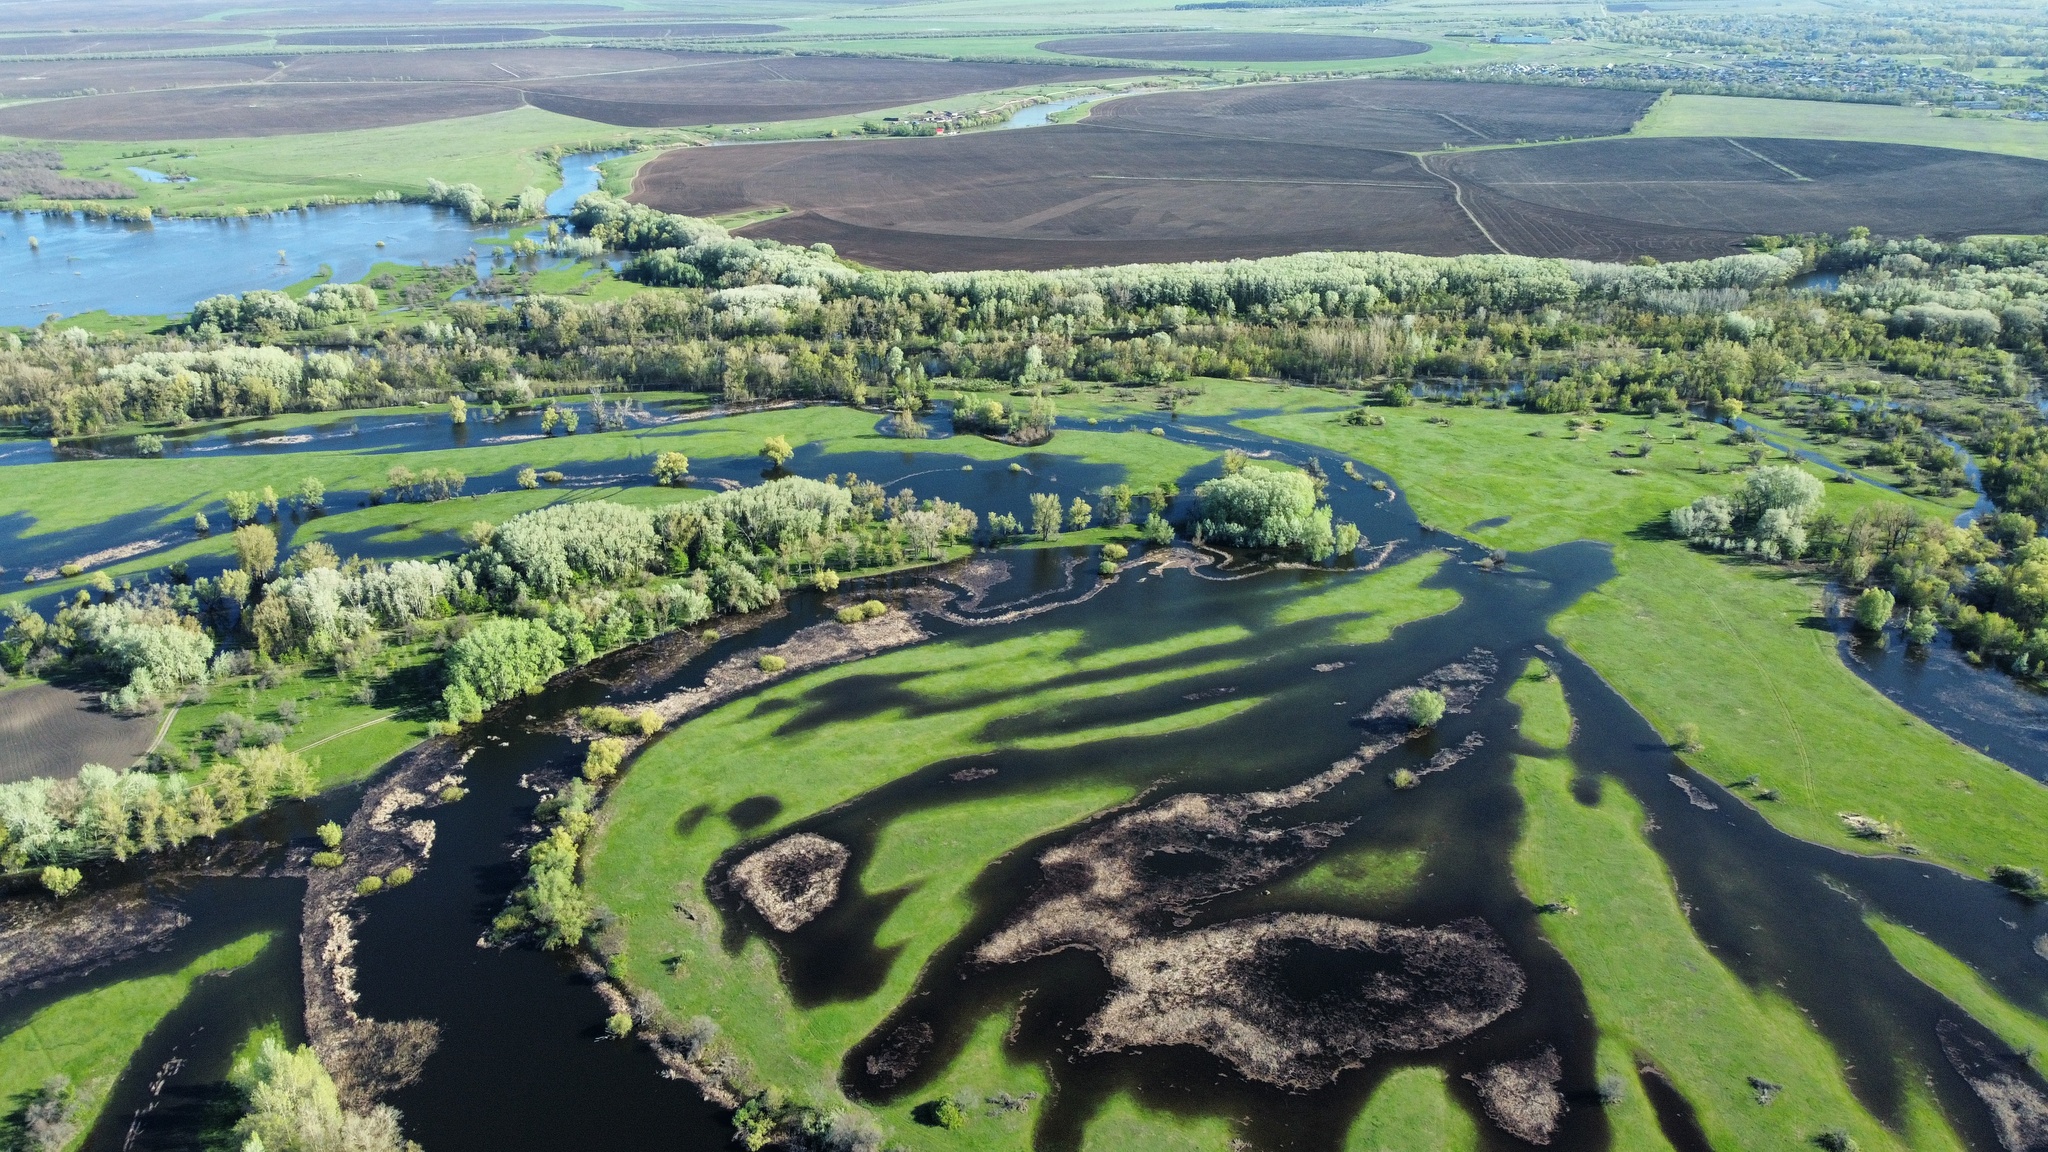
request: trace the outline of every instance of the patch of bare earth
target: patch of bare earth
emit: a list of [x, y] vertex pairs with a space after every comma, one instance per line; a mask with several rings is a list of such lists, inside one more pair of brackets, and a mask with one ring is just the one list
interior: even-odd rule
[[837, 898], [840, 882], [851, 856], [846, 846], [813, 833], [800, 833], [782, 839], [742, 859], [729, 873], [730, 883], [772, 927], [781, 932], [792, 932], [829, 908]]
[[1487, 1115], [1504, 1130], [1536, 1146], [1550, 1144], [1568, 1107], [1558, 1087], [1562, 1077], [1562, 1061], [1555, 1049], [1548, 1048], [1532, 1058], [1492, 1065], [1478, 1073], [1465, 1076], [1475, 1085]]

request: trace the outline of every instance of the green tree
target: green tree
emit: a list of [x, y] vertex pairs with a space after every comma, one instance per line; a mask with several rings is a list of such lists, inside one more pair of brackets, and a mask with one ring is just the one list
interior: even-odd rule
[[237, 490], [224, 493], [223, 498], [231, 523], [240, 524], [254, 520], [258, 503], [258, 495], [253, 492]]
[[1042, 493], [1034, 493], [1030, 497], [1032, 512], [1032, 532], [1041, 539], [1048, 541], [1055, 539], [1060, 534], [1062, 526], [1062, 512], [1057, 495]]
[[1447, 704], [1441, 692], [1426, 688], [1415, 690], [1409, 695], [1406, 706], [1408, 717], [1415, 728], [1422, 729], [1433, 728], [1445, 715]]
[[663, 486], [679, 486], [687, 480], [690, 464], [688, 456], [679, 452], [666, 451], [658, 454], [653, 465], [653, 476], [656, 483]]
[[467, 404], [461, 395], [450, 395], [448, 402], [451, 424], [456, 425], [465, 425], [467, 420]]
[[1282, 549], [1320, 558], [1331, 554], [1335, 540], [1329, 507], [1317, 504], [1314, 482], [1307, 474], [1292, 470], [1249, 469], [1238, 474], [1208, 481], [1197, 488], [1200, 532], [1203, 536], [1241, 547]]
[[780, 435], [765, 438], [759, 454], [768, 460], [773, 468], [781, 469], [794, 454], [794, 450], [786, 438]]
[[482, 710], [519, 695], [537, 692], [548, 680], [563, 670], [563, 637], [542, 621], [503, 617], [484, 620], [449, 646], [446, 658], [449, 683], [444, 695], [451, 721], [461, 722], [475, 718]]
[[1066, 514], [1067, 523], [1077, 530], [1085, 528], [1090, 524], [1094, 515], [1094, 509], [1084, 500], [1077, 495], [1068, 507]]
[[538, 474], [532, 466], [524, 466], [519, 469], [516, 475], [516, 482], [519, 488], [526, 490], [532, 490], [538, 488], [539, 484]]
[[53, 865], [44, 867], [40, 876], [40, 882], [46, 890], [59, 899], [67, 897], [79, 887], [82, 882], [82, 875], [79, 869]]
[[324, 507], [325, 488], [323, 482], [315, 477], [308, 476], [301, 480], [294, 494], [294, 502], [301, 512], [319, 510]]
[[1854, 604], [1853, 615], [1856, 626], [1868, 632], [1881, 632], [1893, 615], [1897, 601], [1891, 592], [1881, 588], [1868, 588], [1860, 594]]
[[257, 581], [267, 578], [275, 568], [278, 546], [275, 533], [270, 527], [256, 524], [247, 524], [235, 530], [233, 540], [239, 568]]

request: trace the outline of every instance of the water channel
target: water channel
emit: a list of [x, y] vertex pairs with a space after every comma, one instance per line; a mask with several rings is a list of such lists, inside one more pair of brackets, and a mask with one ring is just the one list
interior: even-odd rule
[[[1097, 1105], [1121, 1091], [1175, 1112], [1241, 1118], [1258, 1148], [1333, 1149], [1371, 1088], [1402, 1061], [1436, 1062], [1455, 1074], [1553, 1046], [1562, 1057], [1568, 1111], [1554, 1148], [1609, 1148], [1592, 1062], [1594, 1040], [1576, 975], [1542, 939], [1539, 919], [1507, 866], [1522, 809], [1508, 772], [1520, 742], [1504, 689], [1525, 660], [1540, 655], [1556, 666], [1578, 724], [1571, 751], [1583, 794], [1624, 787], [1649, 813], [1649, 839], [1671, 869], [1697, 932], [1744, 981], [1797, 1002], [1849, 1065], [1857, 1094], [1882, 1119], [1902, 1115], [1907, 1077], [1923, 1077], [1971, 1148], [1998, 1147], [1985, 1111], [1940, 1053], [1935, 1030], [1945, 1021], [2002, 1052], [1994, 1039], [1898, 966], [1862, 920], [1872, 910], [1929, 936], [2023, 1004], [2048, 998], [2048, 971], [2032, 948], [2048, 914], [1989, 885], [1913, 859], [1857, 857], [1785, 837], [1717, 784], [1692, 774], [1639, 715], [1547, 633], [1547, 619], [1612, 573], [1607, 549], [1583, 542], [1510, 557], [1504, 570], [1479, 566], [1484, 549], [1419, 525], [1402, 497], [1338, 475], [1340, 459], [1211, 420], [1130, 417], [1193, 443], [1227, 442], [1298, 463], [1316, 455], [1332, 475], [1331, 504], [1373, 541], [1398, 543], [1391, 564], [1440, 548], [1449, 554], [1434, 582], [1459, 592], [1461, 606], [1365, 649], [1310, 642], [1270, 623], [1273, 608], [1343, 575], [1278, 569], [1226, 581], [1188, 570], [1120, 580], [1101, 595], [1024, 622], [979, 629], [932, 620], [932, 631], [972, 642], [1041, 627], [1078, 629], [1103, 649], [1173, 636], [1194, 620], [1246, 623], [1262, 653], [1213, 685], [1262, 699], [1253, 710], [1193, 733], [1062, 752], [1001, 751], [971, 786], [992, 794], [1105, 776], [1157, 784], [1158, 794], [1285, 787], [1317, 774], [1360, 744], [1360, 710], [1390, 690], [1460, 660], [1497, 666], [1469, 709], [1299, 808], [1300, 816], [1344, 826], [1332, 848], [1422, 849], [1430, 864], [1411, 889], [1366, 900], [1234, 892], [1201, 907], [1195, 926], [1279, 911], [1321, 911], [1426, 926], [1479, 916], [1500, 934], [1530, 984], [1522, 1006], [1458, 1045], [1378, 1061], [1319, 1092], [1297, 1096], [1245, 1079], [1195, 1048], [1092, 1055], [1079, 1053], [1076, 1029], [1107, 988], [1100, 964], [1073, 952], [957, 978], [959, 953], [1014, 910], [1035, 881], [1037, 846], [994, 866], [976, 882], [977, 920], [932, 963], [907, 1013], [932, 1028], [942, 1054], [991, 1008], [1032, 992], [1011, 1051], [1041, 1063], [1060, 1085], [1038, 1134], [1042, 1147], [1072, 1148]], [[394, 1095], [412, 1136], [433, 1152], [577, 1145], [723, 1147], [731, 1138], [722, 1120], [635, 1044], [601, 1040], [605, 1006], [562, 959], [530, 950], [479, 948], [478, 938], [520, 873], [511, 852], [536, 798], [521, 778], [580, 756], [555, 722], [581, 704], [642, 699], [697, 682], [719, 658], [785, 637], [818, 616], [816, 594], [797, 593], [784, 614], [686, 661], [667, 655], [669, 641], [615, 655], [470, 729], [436, 753], [452, 760], [469, 750], [467, 800], [440, 810], [433, 860], [411, 885], [367, 901], [358, 952], [362, 1012], [381, 1019], [434, 1018], [444, 1037], [419, 1083]], [[271, 1017], [294, 1029], [298, 881], [200, 881], [178, 896], [194, 920], [167, 952], [101, 972], [95, 982], [171, 967], [253, 926], [273, 929], [285, 944], [248, 969], [202, 988], [148, 1040], [91, 1140], [92, 1149], [184, 1149], [219, 1110], [218, 1076], [251, 1022]], [[1082, 491], [1117, 477], [1047, 452], [1020, 474], [982, 464], [969, 473], [942, 455], [820, 455], [792, 460], [794, 473], [886, 475], [891, 465], [925, 470], [912, 484], [985, 513], [1054, 479]], [[876, 970], [874, 935], [886, 902], [859, 892], [782, 946], [786, 977], [805, 1003], [857, 995]], [[804, 822], [842, 838], [860, 857], [889, 818], [958, 798], [940, 763]], [[993, 601], [1059, 594], [1068, 571], [1061, 550], [1000, 554], [1015, 571]], [[1383, 774], [1461, 745], [1478, 750], [1409, 793], [1388, 790]], [[1183, 707], [1154, 691], [1100, 702], [1083, 724]], [[888, 688], [853, 681], [825, 705], [846, 711], [890, 705]], [[88, 985], [72, 982], [0, 1004], [0, 1031], [42, 1004]], [[1700, 1146], [1667, 1094], [1662, 1122], [1679, 1148]], [[851, 1053], [846, 1083], [876, 1096], [915, 1090], [927, 1067], [897, 1087], [863, 1085]], [[311, 812], [270, 834], [306, 842]], [[716, 462], [737, 479], [758, 480], [759, 462]], [[730, 933], [757, 931], [744, 915], [728, 911]], [[1491, 1148], [1511, 1146], [1481, 1118]], [[1213, 473], [1213, 466], [1182, 478], [1184, 490]], [[1477, 1105], [1453, 1075], [1461, 1104]]]

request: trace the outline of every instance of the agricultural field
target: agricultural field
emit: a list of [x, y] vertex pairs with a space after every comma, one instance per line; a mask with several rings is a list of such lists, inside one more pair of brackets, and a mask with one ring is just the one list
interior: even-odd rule
[[640, 168], [635, 197], [663, 210], [713, 216], [775, 206], [785, 213], [744, 231], [796, 243], [826, 242], [855, 259], [888, 268], [1050, 267], [1262, 256], [1309, 250], [1375, 249], [1446, 255], [1490, 251], [1584, 259], [1699, 258], [1730, 252], [1755, 233], [1840, 232], [1853, 226], [1947, 237], [2048, 228], [2037, 189], [2048, 168], [2030, 159], [1877, 144], [1720, 138], [1576, 140], [1624, 134], [1651, 103], [1646, 93], [1352, 79], [1265, 89], [1133, 95], [1097, 105], [1076, 125], [955, 139], [869, 140], [671, 152]]

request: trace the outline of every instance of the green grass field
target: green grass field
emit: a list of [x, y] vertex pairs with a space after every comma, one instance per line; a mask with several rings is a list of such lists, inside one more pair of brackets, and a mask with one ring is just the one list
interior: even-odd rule
[[[710, 1014], [763, 1080], [820, 1106], [844, 1107], [834, 1074], [841, 1056], [907, 994], [926, 958], [960, 931], [970, 910], [964, 891], [991, 861], [1034, 838], [1131, 798], [1138, 786], [1116, 772], [1112, 739], [1197, 729], [1257, 703], [1258, 697], [1231, 697], [1222, 704], [1189, 703], [1148, 722], [1069, 727], [1054, 723], [1063, 709], [1160, 686], [1207, 680], [1293, 639], [1369, 622], [1381, 638], [1401, 622], [1447, 611], [1456, 598], [1415, 586], [1436, 567], [1419, 563], [1332, 583], [1360, 591], [1319, 601], [1324, 614], [1300, 622], [1275, 642], [1239, 624], [1222, 624], [1104, 650], [1078, 630], [1056, 628], [985, 642], [954, 640], [906, 649], [783, 682], [697, 718], [644, 753], [607, 800], [604, 823], [586, 856], [585, 883], [594, 898], [620, 916], [610, 941], [616, 969], [633, 986], [654, 992], [681, 1019]], [[889, 823], [857, 885], [865, 892], [909, 891], [879, 932], [878, 945], [900, 947], [879, 990], [862, 999], [800, 1010], [783, 987], [772, 952], [757, 939], [730, 953], [720, 945], [718, 917], [704, 902], [702, 881], [716, 857], [744, 837], [721, 813], [751, 795], [773, 795], [782, 803], [780, 816], [744, 836], [761, 836], [933, 763], [995, 748], [1102, 748], [1102, 773], [1081, 772], [1047, 789], [925, 808]], [[941, 1081], [957, 1094], [1042, 1091], [1038, 1071], [1008, 1066], [995, 1043], [1004, 1027], [998, 1018]], [[789, 729], [841, 682], [891, 677], [905, 705]], [[1020, 1119], [971, 1125], [966, 1146], [1023, 1149], [1030, 1129]], [[903, 1121], [889, 1114], [891, 1137], [913, 1148], [961, 1147], [959, 1140]], [[708, 813], [679, 833], [676, 814], [694, 809]], [[1014, 725], [1029, 718], [1037, 734], [1018, 735]]]
[[1933, 109], [1893, 105], [1676, 94], [1661, 101], [1633, 129], [1632, 135], [1655, 137], [1745, 137], [1823, 139], [1891, 143], [1981, 151], [2048, 160], [2048, 123], [2016, 121], [1995, 113], [1943, 113]]
[[[104, 1106], [109, 1089], [155, 1026], [184, 1000], [199, 977], [248, 964], [272, 942], [270, 934], [255, 934], [200, 956], [176, 972], [127, 980], [69, 997], [43, 1008], [0, 1039], [0, 1115], [11, 1114], [51, 1077], [66, 1076], [79, 1092], [80, 1132], [68, 1147], [80, 1145]], [[10, 1139], [7, 1147], [30, 1147], [11, 1127], [0, 1127], [0, 1139]]]
[[[322, 195], [358, 202], [385, 190], [424, 197], [429, 179], [474, 183], [495, 199], [504, 199], [529, 186], [560, 188], [560, 171], [540, 153], [549, 148], [590, 151], [652, 145], [683, 138], [669, 130], [618, 128], [528, 107], [485, 115], [383, 128], [281, 136], [213, 139], [137, 144], [130, 142], [24, 142], [54, 146], [64, 155], [67, 173], [128, 184], [138, 192], [137, 199], [117, 202], [120, 207], [188, 215], [275, 211]], [[195, 178], [191, 183], [150, 184], [128, 172], [128, 165], [150, 166], [154, 157], [133, 155], [141, 148], [160, 151], [162, 161]]]
[[[1597, 806], [1581, 805], [1570, 793], [1571, 766], [1556, 739], [1570, 730], [1564, 697], [1558, 680], [1533, 681], [1525, 675], [1511, 688], [1511, 698], [1524, 708], [1523, 736], [1553, 749], [1553, 756], [1518, 756], [1514, 779], [1526, 805], [1523, 836], [1513, 856], [1517, 877], [1533, 902], [1569, 904], [1573, 911], [1543, 919], [1545, 933], [1578, 973], [1602, 1036], [1601, 1071], [1619, 1077], [1624, 1099], [1609, 1112], [1620, 1149], [1668, 1149], [1633, 1071], [1638, 1058], [1653, 1062], [1694, 1107], [1703, 1130], [1716, 1148], [1785, 1147], [1789, 1133], [1808, 1139], [1831, 1127], [1846, 1127], [1864, 1149], [1959, 1149], [1934, 1102], [1921, 1092], [1909, 1092], [1906, 1132], [1893, 1132], [1880, 1125], [1853, 1097], [1838, 1057], [1792, 1003], [1748, 988], [1693, 934], [1663, 862], [1642, 836], [1643, 812], [1621, 787], [1606, 787]], [[1785, 1086], [1768, 1110], [1758, 1106], [1747, 1081], [1754, 1075]]]
[[[1838, 814], [1850, 810], [1904, 823], [1905, 839], [1928, 857], [1982, 875], [1995, 864], [2048, 862], [2048, 791], [2018, 773], [1950, 739], [1870, 688], [1840, 661], [1830, 629], [1815, 624], [1821, 581], [1779, 568], [1700, 553], [1664, 536], [1664, 514], [1703, 493], [1730, 491], [1740, 480], [1732, 473], [1699, 474], [1698, 461], [1726, 469], [1738, 458], [1710, 425], [1699, 442], [1658, 443], [1649, 459], [1616, 459], [1612, 450], [1632, 451], [1642, 419], [1614, 419], [1607, 430], [1574, 439], [1561, 418], [1487, 409], [1387, 408], [1385, 428], [1356, 428], [1327, 415], [1279, 416], [1248, 421], [1256, 429], [1345, 452], [1393, 474], [1421, 519], [1455, 530], [1489, 517], [1512, 516], [1508, 524], [1471, 533], [1484, 544], [1530, 550], [1581, 538], [1610, 543], [1618, 575], [1559, 616], [1552, 628], [1669, 738], [1685, 721], [1699, 724], [1706, 748], [1688, 759], [1705, 775], [1728, 782], [1756, 773], [1784, 799], [1759, 808], [1776, 826], [1809, 840], [1857, 852], [1887, 850], [1849, 837]], [[1905, 499], [1865, 485], [1828, 485], [1827, 505], [1843, 514], [1865, 501]], [[1650, 426], [1662, 436], [1677, 432], [1667, 417]], [[1425, 422], [1433, 413], [1449, 418], [1448, 427]], [[1623, 464], [1644, 474], [1620, 475]]]

